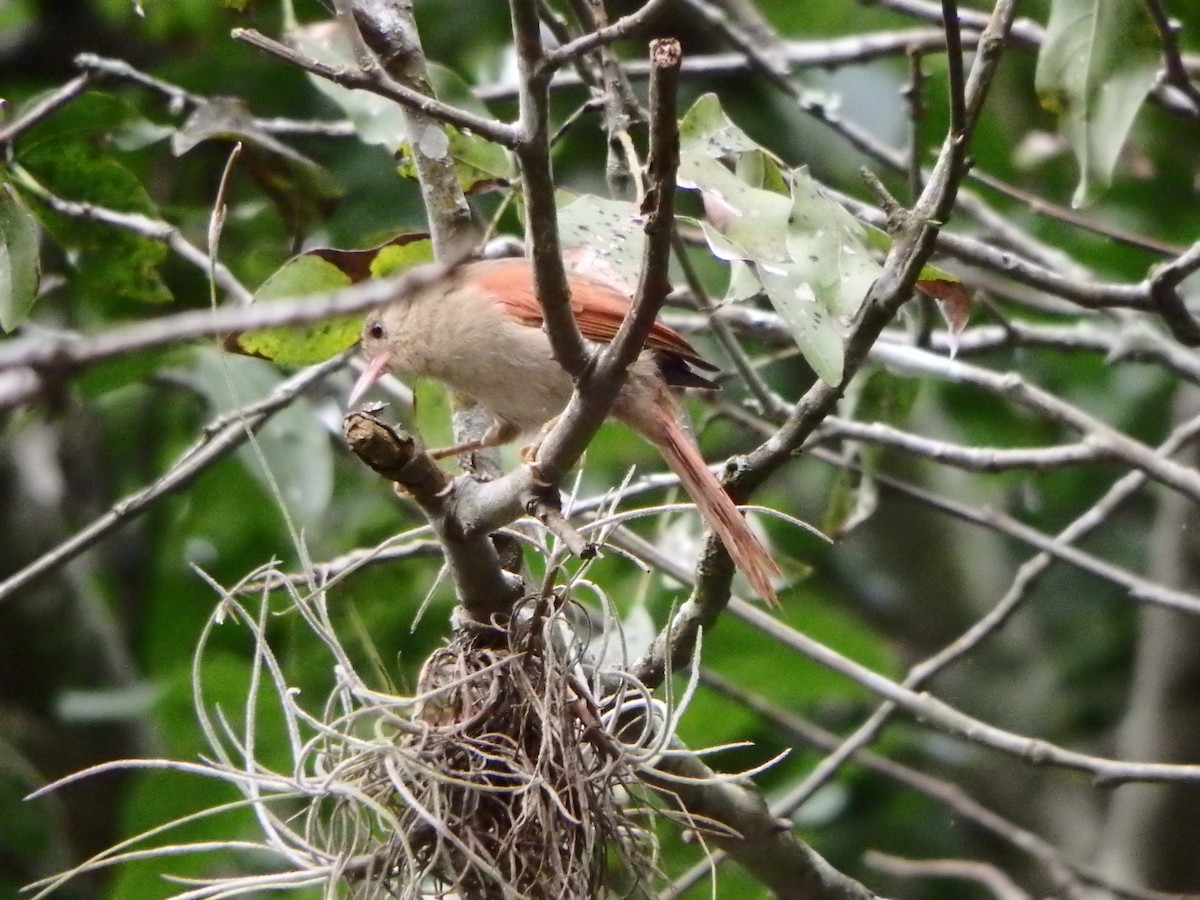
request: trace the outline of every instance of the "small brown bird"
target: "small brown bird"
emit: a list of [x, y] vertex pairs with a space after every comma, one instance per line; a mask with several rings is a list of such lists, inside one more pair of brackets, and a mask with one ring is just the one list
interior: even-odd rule
[[[565, 409], [573, 390], [573, 382], [554, 358], [536, 294], [529, 260], [514, 258], [476, 262], [455, 268], [444, 281], [420, 289], [367, 317], [360, 342], [369, 363], [349, 397], [351, 406], [386, 372], [435, 379], [480, 403], [496, 420], [479, 441], [448, 449], [457, 453], [505, 443], [521, 435], [533, 435]], [[707, 465], [680, 421], [680, 411], [671, 389], [689, 387], [715, 390], [719, 386], [695, 370], [716, 371], [679, 333], [656, 321], [609, 413], [655, 445], [757, 594], [773, 604], [777, 602], [770, 579], [780, 571]], [[613, 340], [629, 308], [631, 300], [609, 284], [575, 273], [568, 273], [572, 309], [581, 334], [596, 345]]]

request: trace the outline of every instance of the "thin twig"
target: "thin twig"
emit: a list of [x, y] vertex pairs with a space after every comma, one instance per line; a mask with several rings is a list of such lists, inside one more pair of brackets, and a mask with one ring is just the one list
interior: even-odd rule
[[[1082, 882], [1102, 887], [1127, 900], [1169, 900], [1173, 895], [1122, 886], [1095, 868], [1072, 860], [1047, 840], [985, 806], [956, 784], [868, 750], [858, 750], [854, 757], [855, 764], [926, 796], [941, 804], [954, 814], [1003, 840], [1015, 850], [1029, 856], [1045, 869], [1052, 882], [1069, 896], [1075, 896]], [[701, 682], [761, 717], [791, 736], [794, 741], [829, 751], [842, 743], [837, 735], [738, 686], [723, 676], [709, 669], [702, 669]], [[674, 882], [669, 896], [677, 896], [701, 881], [724, 854], [714, 854], [715, 859], [698, 864]], [[783, 792], [771, 802], [772, 813], [782, 817], [793, 817], [803, 799], [792, 789]]]
[[1192, 105], [1197, 115], [1200, 116], [1200, 88], [1192, 81], [1191, 76], [1183, 62], [1178, 37], [1178, 24], [1171, 21], [1161, 0], [1143, 0], [1145, 7], [1158, 34], [1162, 49], [1165, 73], [1165, 83], [1180, 91]]
[[[923, 21], [942, 24], [942, 8], [938, 0], [859, 0], [862, 4], [882, 7]], [[1015, 43], [1036, 49], [1041, 46], [1045, 38], [1045, 28], [1037, 22], [1028, 18], [1022, 18], [1014, 21], [1010, 33], [1010, 39]], [[1151, 91], [1151, 96], [1159, 105], [1173, 113], [1194, 120], [1200, 118], [1200, 111], [1181, 99], [1172, 91], [1166, 90], [1160, 83]], [[970, 8], [959, 11], [959, 18], [963, 26], [974, 29], [982, 29], [986, 24], [987, 14]]]
[[[817, 40], [799, 40], [781, 41], [776, 53], [789, 68], [797, 70], [810, 69], [830, 69], [870, 62], [904, 54], [912, 47], [923, 53], [935, 52], [945, 48], [945, 36], [941, 29], [917, 28], [875, 32]], [[752, 66], [743, 53], [713, 53], [685, 57], [681, 78], [719, 78], [746, 73]], [[486, 101], [510, 101], [516, 99], [519, 88], [516, 84], [498, 84], [475, 87], [474, 92], [479, 99]], [[550, 90], [555, 91], [587, 85], [589, 81], [575, 72], [558, 70], [550, 82]], [[648, 78], [650, 66], [643, 60], [622, 60], [622, 69], [627, 78], [636, 80]], [[973, 45], [974, 35], [965, 35], [963, 44]]]
[[90, 74], [85, 72], [45, 95], [24, 109], [20, 115], [0, 127], [0, 148], [10, 144], [16, 137], [79, 96], [93, 83], [94, 79]]
[[257, 329], [311, 323], [339, 316], [362, 313], [387, 303], [397, 295], [444, 278], [449, 268], [438, 264], [429, 264], [412, 268], [399, 275], [360, 283], [346, 288], [268, 303], [195, 310], [158, 317], [152, 320], [114, 327], [94, 335], [60, 334], [37, 334], [10, 340], [0, 346], [0, 371], [31, 368], [48, 378], [66, 378], [105, 361], [199, 338]]
[[996, 900], [1031, 900], [1031, 895], [1022, 889], [1006, 874], [996, 866], [979, 861], [954, 859], [914, 860], [870, 850], [863, 859], [867, 864], [885, 873], [904, 878], [950, 878], [969, 881], [987, 889]]
[[[949, 89], [950, 135], [965, 137], [969, 126], [965, 98], [965, 79], [963, 67], [961, 29], [956, 0], [941, 0], [943, 12], [943, 26], [946, 36], [946, 43]], [[978, 111], [972, 118], [977, 119]]]
[[404, 106], [418, 110], [457, 127], [469, 130], [493, 142], [512, 149], [519, 143], [519, 133], [515, 127], [464, 110], [397, 83], [378, 68], [365, 71], [348, 67], [332, 66], [310, 57], [252, 29], [233, 29], [232, 37], [283, 60], [347, 88], [366, 90], [388, 98]]
[[1200, 782], [1200, 765], [1134, 762], [1104, 758], [1067, 749], [1046, 741], [1010, 732], [964, 713], [926, 692], [913, 691], [840, 654], [810, 637], [791, 628], [750, 603], [735, 598], [729, 605], [734, 615], [773, 639], [892, 702], [919, 721], [975, 744], [988, 747], [1037, 766], [1047, 765], [1081, 772], [1092, 776], [1098, 784], [1113, 785], [1132, 782], [1175, 783]]
[[515, 0], [510, 4], [519, 75], [519, 141], [514, 148], [521, 168], [526, 222], [526, 243], [533, 267], [536, 294], [543, 311], [545, 326], [555, 358], [569, 375], [578, 378], [588, 364], [589, 354], [573, 315], [557, 226], [557, 207], [549, 154], [550, 140], [548, 120], [548, 72], [543, 69], [544, 52], [536, 0]]
[[1081, 433], [1100, 452], [1144, 472], [1157, 481], [1200, 502], [1200, 473], [1190, 467], [1166, 458], [1151, 448], [1044, 389], [1030, 383], [1016, 372], [998, 373], [957, 360], [951, 360], [917, 348], [882, 342], [871, 348], [870, 358], [909, 374], [919, 374], [979, 387], [1010, 400]]
[[638, 29], [662, 9], [669, 5], [669, 0], [648, 0], [641, 8], [611, 24], [584, 35], [570, 43], [545, 54], [541, 64], [547, 74], [565, 64], [575, 57], [589, 53], [598, 48], [626, 37]]
[[679, 142], [676, 115], [676, 94], [681, 53], [678, 43], [670, 38], [651, 43], [651, 59], [658, 65], [651, 81], [650, 112], [651, 141], [648, 163], [650, 187], [647, 197], [648, 214], [645, 229], [647, 235], [639, 283], [632, 306], [611, 343], [600, 354], [593, 369], [585, 374], [558, 422], [542, 442], [535, 462], [540, 479], [556, 483], [575, 463], [604, 419], [624, 382], [627, 369], [636, 360], [670, 290], [667, 271], [672, 247], [675, 181], [679, 158]]
[[[1145, 485], [1148, 476], [1135, 470], [1123, 476], [1100, 499], [1053, 538], [1053, 542], [1019, 568], [1009, 589], [989, 612], [958, 638], [938, 653], [912, 668], [903, 681], [903, 685], [915, 689], [959, 660], [1002, 627], [1025, 601], [1033, 584], [1047, 571], [1056, 559], [1065, 559], [1059, 551], [1081, 539], [1100, 525], [1122, 504]], [[853, 753], [873, 740], [896, 707], [884, 703], [832, 754], [815, 769], [795, 793], [802, 800], [828, 781], [836, 771]], [[1200, 434], [1200, 417], [1176, 429], [1158, 449], [1165, 456], [1172, 455]]]
[[203, 429], [201, 438], [181, 455], [167, 471], [152, 483], [123, 498], [85, 528], [0, 583], [0, 602], [39, 578], [52, 572], [101, 540], [120, 526], [142, 514], [157, 500], [183, 489], [211, 465], [241, 445], [275, 413], [286, 407], [306, 390], [345, 364], [350, 354], [343, 353], [331, 360], [298, 373], [280, 384], [267, 398], [255, 402], [233, 413], [223, 414]]
[[1066, 223], [1085, 231], [1140, 249], [1168, 257], [1180, 256], [1186, 248], [1162, 242], [1138, 233], [1112, 225], [1095, 221], [1085, 214], [1053, 202], [1041, 196], [1018, 187], [974, 168], [968, 177], [990, 189], [1021, 202], [1035, 214]]
[[908, 174], [909, 202], [915, 202], [923, 187], [921, 123], [924, 119], [925, 107], [922, 94], [925, 80], [922, 64], [923, 56], [915, 49], [910, 49], [907, 53], [909, 80], [902, 88], [902, 95], [906, 101], [909, 113], [909, 131]]

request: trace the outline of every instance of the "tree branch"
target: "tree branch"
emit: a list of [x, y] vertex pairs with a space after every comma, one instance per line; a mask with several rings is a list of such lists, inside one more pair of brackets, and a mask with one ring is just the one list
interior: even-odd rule
[[204, 427], [201, 437], [157, 480], [113, 504], [109, 510], [80, 531], [0, 583], [0, 603], [31, 583], [52, 572], [108, 536], [113, 531], [142, 514], [156, 501], [185, 488], [212, 464], [227, 455], [249, 439], [275, 413], [286, 407], [304, 391], [344, 366], [350, 354], [346, 352], [322, 364], [305, 369], [280, 384], [268, 397], [233, 412], [221, 415]]
[[374, 68], [367, 71], [325, 64], [266, 36], [253, 29], [235, 28], [232, 32], [232, 37], [283, 60], [347, 88], [366, 90], [460, 128], [466, 129], [497, 144], [513, 149], [519, 144], [519, 132], [512, 126], [463, 110], [398, 83], [380, 69]]
[[542, 442], [535, 462], [540, 479], [557, 483], [578, 460], [607, 415], [623, 384], [629, 366], [637, 359], [670, 289], [667, 271], [672, 247], [675, 183], [679, 149], [675, 102], [681, 53], [678, 43], [671, 38], [653, 41], [650, 55], [655, 66], [651, 82], [650, 106], [651, 140], [648, 168], [651, 183], [645, 204], [649, 209], [645, 230], [647, 234], [639, 283], [633, 303], [612, 342], [600, 354], [593, 369], [584, 374], [559, 421]]

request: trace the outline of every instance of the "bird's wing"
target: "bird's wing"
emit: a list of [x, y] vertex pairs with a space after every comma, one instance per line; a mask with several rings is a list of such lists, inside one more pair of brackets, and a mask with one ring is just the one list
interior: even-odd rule
[[[525, 259], [512, 259], [480, 264], [471, 279], [491, 294], [508, 315], [527, 325], [540, 327], [543, 322], [543, 311], [536, 297], [531, 266]], [[598, 343], [609, 343], [615, 336], [630, 307], [630, 301], [617, 289], [588, 277], [568, 272], [572, 298], [572, 308], [579, 330], [586, 339]], [[716, 387], [709, 380], [689, 370], [688, 366], [715, 372], [719, 368], [704, 358], [683, 336], [660, 321], [655, 321], [644, 345], [662, 357], [664, 373], [670, 383], [686, 387]]]

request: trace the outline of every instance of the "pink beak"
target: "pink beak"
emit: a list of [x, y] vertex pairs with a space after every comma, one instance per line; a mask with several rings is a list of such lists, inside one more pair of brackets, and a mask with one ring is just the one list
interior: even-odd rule
[[390, 363], [390, 355], [387, 351], [383, 351], [371, 359], [353, 387], [347, 402], [348, 409], [354, 407], [371, 386], [375, 384], [388, 370]]

